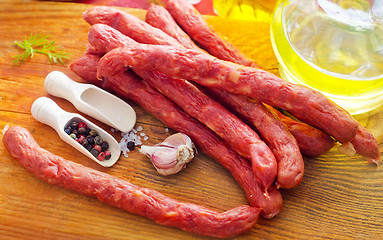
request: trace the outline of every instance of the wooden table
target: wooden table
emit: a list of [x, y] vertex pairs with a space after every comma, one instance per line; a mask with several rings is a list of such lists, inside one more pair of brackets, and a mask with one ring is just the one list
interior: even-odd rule
[[[36, 121], [30, 114], [30, 109], [34, 100], [41, 96], [51, 97], [66, 111], [77, 112], [71, 103], [65, 100], [49, 96], [43, 86], [45, 75], [54, 70], [61, 70], [77, 81], [82, 81], [67, 68], [68, 62], [63, 65], [51, 65], [45, 56], [36, 55], [33, 59], [18, 66], [11, 67], [12, 57], [22, 51], [14, 45], [14, 40], [23, 40], [24, 36], [39, 32], [50, 35], [60, 45], [70, 52], [73, 60], [83, 54], [87, 40], [88, 25], [82, 19], [80, 14], [90, 6], [80, 4], [21, 1], [0, 1], [0, 129], [7, 125], [20, 125], [30, 130], [37, 141], [42, 147], [65, 158], [116, 176], [140, 186], [152, 188], [181, 201], [199, 204], [217, 211], [224, 211], [236, 206], [248, 203], [244, 193], [229, 173], [212, 159], [200, 153], [187, 168], [177, 175], [164, 177], [157, 173], [148, 159], [136, 151], [130, 153], [128, 158], [122, 157], [113, 168], [104, 168], [91, 161], [62, 141], [53, 129]], [[348, 157], [341, 154], [334, 148], [328, 153], [314, 159], [305, 159], [305, 177], [299, 186], [291, 190], [281, 190], [284, 200], [284, 207], [280, 214], [271, 220], [260, 219], [255, 228], [234, 239], [383, 239], [383, 168], [369, 164], [360, 156]], [[15, 161], [0, 142], [0, 239], [208, 239], [172, 228], [161, 226], [143, 217], [131, 214], [103, 204], [96, 200], [49, 185], [39, 180], [30, 174]], [[277, 74], [277, 63], [272, 51], [269, 36], [269, 24], [263, 23], [232, 21], [216, 18], [206, 19], [222, 34], [251, 57], [255, 58], [265, 68]], [[166, 126], [137, 106], [132, 104], [137, 113], [137, 126], [142, 126], [149, 139], [144, 143], [152, 145], [159, 142], [171, 133], [165, 132]], [[371, 113], [356, 118], [374, 134], [382, 147], [383, 141], [383, 108]], [[145, 12], [141, 10], [128, 9], [127, 11], [143, 19]], [[110, 133], [110, 127], [93, 120]], [[116, 138], [120, 140], [119, 134], [113, 133]]]

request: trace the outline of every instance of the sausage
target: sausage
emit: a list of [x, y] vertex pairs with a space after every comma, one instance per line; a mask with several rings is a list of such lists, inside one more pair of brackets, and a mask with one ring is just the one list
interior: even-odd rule
[[[201, 92], [187, 81], [168, 78], [165, 74], [153, 74], [146, 71], [140, 71], [140, 76], [147, 81], [161, 92], [179, 105], [185, 112], [198, 119], [221, 137], [236, 151], [246, 158], [251, 159], [252, 165], [257, 178], [261, 182], [265, 188], [269, 188], [274, 182], [277, 172], [277, 164], [274, 155], [268, 147], [253, 130], [219, 104]], [[88, 36], [89, 41], [96, 49], [99, 45], [101, 51], [115, 48], [126, 42], [129, 42], [129, 38], [117, 32], [113, 34], [103, 34], [107, 28], [107, 32], [113, 31], [104, 25], [96, 24], [91, 27]], [[138, 44], [133, 42], [131, 45]]]
[[[274, 111], [282, 120], [288, 127], [296, 139], [301, 139], [298, 140], [299, 146], [303, 154], [310, 157], [315, 157], [325, 153], [333, 147], [335, 143], [332, 138], [323, 132], [310, 126], [306, 124], [292, 119], [284, 115], [278, 111], [274, 110]], [[357, 153], [365, 157], [369, 163], [374, 163], [379, 165], [380, 159], [380, 152], [378, 143], [375, 137], [364, 127], [358, 122], [358, 131], [354, 139], [350, 142]]]
[[218, 162], [230, 172], [245, 192], [250, 204], [261, 209], [261, 216], [265, 218], [271, 218], [278, 214], [282, 208], [283, 204], [283, 200], [279, 191], [273, 185], [268, 189], [267, 194], [256, 179], [249, 162], [234, 151], [220, 138], [208, 128], [195, 119], [191, 117], [183, 111], [175, 104], [137, 76], [133, 72], [128, 71], [110, 78], [104, 78], [103, 82], [96, 78], [96, 74], [89, 76], [90, 72], [95, 72], [97, 67], [97, 63], [100, 57], [92, 55], [85, 55], [75, 61], [70, 66], [71, 70], [88, 82], [93, 83], [107, 90], [113, 91], [120, 96], [131, 100], [139, 105], [145, 110], [156, 117], [165, 124], [176, 131], [187, 134], [201, 150]]
[[316, 157], [320, 155], [324, 154], [330, 150], [335, 144], [334, 140], [327, 134], [320, 130], [308, 125], [307, 124], [293, 119], [283, 114], [277, 110], [267, 105], [266, 106], [270, 112], [278, 116], [281, 120], [287, 127], [288, 129], [297, 141], [301, 152], [304, 156], [312, 158]]
[[137, 186], [113, 176], [64, 159], [43, 149], [37, 144], [28, 130], [19, 126], [15, 126], [8, 129], [4, 135], [3, 141], [6, 148], [14, 158], [16, 158], [21, 165], [38, 178], [48, 183], [74, 191], [87, 196], [95, 197], [101, 201], [112, 206], [117, 207], [132, 213], [147, 217], [159, 224], [168, 226], [177, 227], [183, 230], [206, 236], [219, 237], [228, 237], [237, 235], [249, 230], [256, 224], [260, 210], [256, 208], [244, 205], [232, 209], [222, 213], [216, 212], [195, 204], [183, 203], [169, 197], [167, 197], [154, 190]]
[[211, 54], [222, 60], [230, 61], [234, 58], [237, 63], [247, 66], [257, 66], [254, 60], [249, 59], [230, 43], [221, 38], [207, 23], [203, 18], [201, 14], [187, 1], [171, 0], [162, 0], [162, 1], [166, 8], [181, 27], [189, 36]]
[[[91, 26], [97, 23], [109, 25], [124, 34], [129, 34], [131, 38], [138, 42], [147, 44], [151, 44], [166, 45], [170, 43], [174, 46], [183, 47], [178, 41], [173, 38], [169, 36], [159, 29], [154, 27], [138, 18], [137, 17], [118, 9], [110, 7], [101, 6], [97, 6], [87, 10], [83, 13], [83, 17]], [[147, 36], [149, 32], [151, 36], [149, 39]]]
[[[173, 18], [170, 14], [164, 7], [157, 5], [152, 4], [148, 9], [145, 17], [145, 21], [149, 24], [161, 30], [165, 33], [176, 39], [183, 46], [189, 49], [201, 50], [193, 41], [184, 31], [179, 31], [178, 29], [179, 27]], [[172, 32], [174, 34], [168, 34]]]
[[367, 161], [371, 163], [376, 163], [374, 164], [379, 165], [380, 161], [380, 151], [378, 143], [375, 137], [364, 127], [360, 124], [358, 126], [358, 132], [354, 139], [351, 142], [356, 152], [361, 155], [365, 157], [366, 157]]
[[135, 44], [112, 50], [104, 55], [99, 64], [98, 69], [98, 77], [107, 76], [112, 76], [123, 71], [129, 66], [135, 70], [158, 71], [162, 72], [171, 77], [191, 80], [207, 87], [214, 87], [230, 92], [247, 96], [270, 105], [279, 107], [286, 110], [299, 119], [326, 132], [342, 143], [351, 141], [357, 133], [357, 122], [343, 109], [328, 99], [322, 94], [307, 87], [287, 82], [268, 72], [263, 70], [244, 66], [218, 59], [202, 52], [189, 49], [154, 45]]

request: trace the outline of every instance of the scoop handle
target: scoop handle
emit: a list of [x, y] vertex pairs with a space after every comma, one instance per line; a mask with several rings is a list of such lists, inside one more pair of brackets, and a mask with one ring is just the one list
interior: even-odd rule
[[32, 104], [31, 113], [34, 118], [38, 121], [48, 125], [55, 129], [55, 130], [59, 132], [60, 127], [67, 122], [72, 118], [75, 117], [73, 116], [75, 115], [65, 111], [58, 106], [54, 101], [49, 98], [45, 97], [41, 97], [37, 99], [36, 99], [34, 103]]
[[66, 99], [67, 100], [72, 102], [73, 100], [78, 99], [81, 94], [81, 93], [84, 88], [84, 86], [74, 81], [66, 75], [63, 73], [59, 71], [53, 71], [47, 75], [45, 79], [44, 86], [48, 93], [55, 96]]

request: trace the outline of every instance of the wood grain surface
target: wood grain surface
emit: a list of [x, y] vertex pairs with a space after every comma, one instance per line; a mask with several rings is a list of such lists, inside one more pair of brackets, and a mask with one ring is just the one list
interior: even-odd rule
[[[14, 40], [22, 40], [31, 33], [46, 33], [71, 54], [71, 58], [75, 59], [83, 54], [87, 41], [88, 26], [81, 16], [89, 5], [40, 1], [0, 1], [0, 129], [7, 125], [20, 125], [29, 129], [41, 147], [65, 158], [113, 175], [137, 185], [152, 188], [181, 201], [199, 204], [220, 212], [248, 202], [243, 191], [227, 171], [212, 159], [201, 153], [179, 174], [167, 177], [159, 176], [147, 158], [135, 151], [130, 153], [128, 158], [122, 157], [113, 168], [102, 168], [62, 141], [53, 129], [36, 121], [29, 112], [34, 100], [42, 96], [52, 97], [65, 111], [78, 112], [68, 101], [48, 95], [43, 86], [45, 75], [54, 70], [61, 70], [77, 81], [82, 81], [67, 68], [69, 61], [62, 65], [50, 65], [47, 57], [38, 55], [26, 63], [11, 67], [13, 56], [22, 52], [14, 44]], [[350, 157], [340, 154], [335, 147], [328, 153], [314, 159], [305, 159], [305, 175], [302, 183], [294, 189], [281, 191], [284, 199], [284, 207], [279, 215], [269, 220], [261, 218], [254, 229], [234, 239], [383, 239], [383, 168], [369, 164], [360, 156]], [[173, 228], [161, 226], [145, 218], [103, 204], [96, 200], [42, 182], [22, 168], [8, 153], [1, 141], [0, 146], [0, 239], [208, 239]], [[261, 66], [277, 74], [277, 63], [272, 51], [269, 35], [269, 25], [265, 23], [229, 21], [215, 17], [207, 17], [208, 22], [220, 33], [251, 57], [257, 60]], [[166, 126], [131, 102], [137, 113], [137, 126], [142, 126], [149, 139], [143, 143], [152, 145], [159, 142], [173, 132], [165, 132]], [[356, 118], [376, 136], [382, 150], [383, 138], [383, 108]], [[145, 14], [144, 10], [126, 9], [143, 20]], [[110, 132], [110, 127], [89, 118]], [[113, 133], [118, 141], [122, 137], [117, 133]]]

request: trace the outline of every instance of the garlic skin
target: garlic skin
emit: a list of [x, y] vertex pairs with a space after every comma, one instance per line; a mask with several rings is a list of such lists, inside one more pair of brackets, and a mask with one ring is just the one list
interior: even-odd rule
[[351, 157], [356, 155], [356, 151], [352, 143], [350, 142], [348, 142], [343, 144], [339, 146], [338, 146], [337, 150], [342, 153], [346, 155]]
[[156, 169], [159, 174], [164, 175], [168, 175], [175, 174], [185, 168], [187, 163], [191, 161], [194, 157], [194, 145], [190, 138], [186, 135], [182, 133], [177, 133], [172, 135], [165, 139], [162, 143], [154, 145], [155, 146], [142, 145], [139, 151], [149, 157], [152, 163]]

